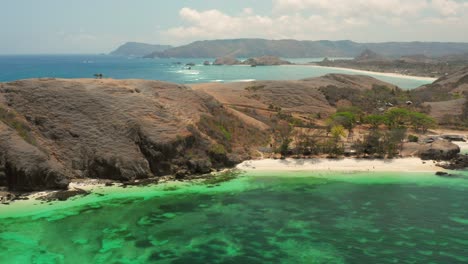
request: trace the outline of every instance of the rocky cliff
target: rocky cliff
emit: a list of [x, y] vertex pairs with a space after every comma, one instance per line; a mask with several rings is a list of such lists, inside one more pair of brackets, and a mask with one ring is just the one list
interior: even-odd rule
[[99, 178], [126, 181], [162, 175], [172, 174], [181, 177], [190, 174], [210, 172], [212, 168], [220, 168], [232, 165], [250, 156], [247, 146], [264, 143], [264, 132], [241, 122], [210, 96], [180, 85], [153, 81], [131, 80], [122, 81], [85, 79], [81, 80], [47, 79], [18, 81], [0, 85], [0, 183], [6, 183], [10, 189], [23, 191], [47, 189], [66, 188], [70, 178]]

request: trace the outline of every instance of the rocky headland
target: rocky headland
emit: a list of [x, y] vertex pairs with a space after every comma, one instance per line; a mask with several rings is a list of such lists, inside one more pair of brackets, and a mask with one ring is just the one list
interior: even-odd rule
[[65, 189], [72, 178], [91, 178], [127, 181], [171, 174], [181, 177], [191, 174], [209, 173], [213, 169], [231, 166], [242, 160], [250, 157], [251, 146], [264, 143], [266, 134], [262, 131], [240, 121], [211, 96], [193, 90], [185, 86], [154, 81], [130, 80], [121, 81], [88, 79], [76, 80], [52, 79], [34, 79], [0, 84], [0, 160], [1, 182], [11, 190], [30, 191], [49, 189]]
[[[156, 81], [99, 79], [30, 79], [0, 84], [0, 186], [1, 190], [25, 192], [55, 189], [66, 189], [71, 180], [93, 179], [125, 182], [129, 184], [147, 179], [157, 181], [158, 177], [169, 175], [179, 179], [233, 166], [245, 160], [264, 157], [316, 157], [330, 150], [329, 143], [344, 149], [341, 155], [356, 155], [346, 149], [363, 149], [363, 143], [372, 129], [369, 123], [357, 124], [360, 128], [350, 129], [343, 141], [330, 134], [328, 122], [342, 107], [356, 107], [369, 114], [401, 107], [416, 110], [424, 110], [429, 100], [423, 100], [427, 88], [434, 92], [445, 88], [439, 79], [440, 85], [423, 87], [413, 92], [406, 92], [393, 85], [366, 76], [330, 74], [321, 77], [294, 81], [260, 81], [244, 83], [200, 84], [189, 86]], [[411, 151], [401, 151], [400, 156], [418, 156], [430, 159], [445, 160], [457, 159], [458, 147], [443, 139], [439, 142], [424, 141], [422, 136], [418, 143], [408, 144]], [[365, 150], [360, 150], [360, 157], [369, 156]], [[463, 80], [465, 75], [459, 73], [457, 78]], [[408, 106], [408, 99], [415, 101], [412, 105]], [[61, 193], [58, 199], [67, 195]], [[457, 85], [465, 85], [459, 80]]]

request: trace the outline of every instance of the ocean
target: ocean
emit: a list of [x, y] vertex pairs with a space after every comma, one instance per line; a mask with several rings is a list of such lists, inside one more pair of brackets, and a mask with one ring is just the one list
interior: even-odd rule
[[468, 243], [468, 179], [462, 175], [458, 178], [443, 178], [430, 173], [381, 173], [295, 172], [271, 173], [256, 172], [242, 175], [231, 181], [216, 184], [196, 183], [171, 183], [142, 187], [103, 187], [88, 196], [64, 202], [23, 201], [7, 206], [0, 207], [0, 263], [287, 263], [451, 263], [468, 263], [467, 247]]
[[[255, 172], [244, 173], [234, 180], [220, 183], [194, 182], [177, 182], [141, 187], [100, 187], [91, 194], [84, 197], [76, 197], [64, 202], [22, 201], [0, 206], [0, 263], [228, 263], [468, 263], [466, 249], [468, 245], [468, 172], [457, 172], [461, 176], [454, 178], [443, 178], [430, 173], [410, 173], [298, 172], [277, 173]], [[331, 72], [354, 73], [350, 71], [308, 66], [279, 66], [263, 67], [231, 66], [202, 66], [204, 59], [134, 59], [108, 56], [84, 55], [0, 56], [0, 81], [42, 77], [91, 78], [97, 72], [116, 79], [138, 78], [183, 83], [222, 82], [257, 80], [298, 79], [319, 76]], [[377, 78], [393, 83], [405, 89], [410, 89], [425, 84], [428, 80], [372, 74]], [[184, 65], [191, 62], [196, 63], [190, 70]]]
[[[330, 73], [359, 74], [353, 71], [321, 67], [314, 67], [301, 65], [287, 66], [264, 66], [260, 67], [238, 66], [203, 66], [204, 61], [214, 62], [214, 58], [182, 59], [153, 59], [131, 58], [102, 55], [14, 55], [8, 56], [2, 55], [0, 59], [0, 82], [6, 82], [20, 79], [45, 77], [66, 78], [94, 78], [93, 74], [102, 73], [106, 78], [125, 79], [138, 79], [159, 80], [184, 84], [214, 82], [231, 82], [261, 80], [294, 80], [321, 76]], [[370, 75], [378, 79], [395, 84], [404, 89], [412, 89], [431, 82], [426, 79], [406, 77], [393, 77], [375, 73]], [[288, 59], [295, 63], [302, 63], [318, 61], [323, 58]], [[196, 64], [188, 69], [187, 63]]]

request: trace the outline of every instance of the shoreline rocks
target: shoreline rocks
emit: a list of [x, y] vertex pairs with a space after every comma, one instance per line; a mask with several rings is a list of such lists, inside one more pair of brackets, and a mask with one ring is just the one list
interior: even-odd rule
[[65, 201], [73, 197], [78, 196], [85, 196], [90, 194], [90, 192], [77, 188], [73, 188], [69, 190], [57, 191], [49, 193], [46, 195], [39, 198], [38, 199], [38, 200], [42, 200], [47, 202], [56, 201]]
[[468, 155], [459, 154], [459, 155], [444, 163], [439, 165], [440, 166], [443, 168], [451, 170], [458, 170], [468, 168]]
[[427, 144], [423, 145], [419, 152], [419, 156], [424, 160], [450, 160], [456, 157], [460, 152], [460, 147], [454, 143], [444, 140], [437, 140], [432, 143]]

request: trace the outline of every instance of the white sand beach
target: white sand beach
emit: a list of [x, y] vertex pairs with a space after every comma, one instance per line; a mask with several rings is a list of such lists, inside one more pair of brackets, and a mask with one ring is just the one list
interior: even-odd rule
[[406, 158], [381, 160], [357, 159], [353, 158], [335, 159], [318, 159], [287, 159], [283, 160], [277, 159], [272, 159], [254, 160], [246, 161], [238, 165], [237, 168], [248, 172], [253, 171], [335, 171], [362, 172], [429, 172], [446, 171], [443, 168], [436, 166], [435, 162], [430, 160], [424, 161], [418, 158]]
[[354, 72], [365, 75], [369, 75], [369, 74], [373, 75], [377, 75], [390, 77], [403, 78], [409, 79], [426, 81], [431, 82], [433, 82], [438, 79], [436, 78], [420, 76], [414, 76], [402, 74], [394, 73], [379, 72], [362, 70], [354, 69], [350, 68], [336, 67], [321, 66], [309, 64], [297, 64], [297, 65], [314, 67], [317, 68], [327, 68], [331, 69], [349, 71]]

